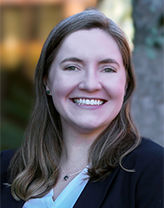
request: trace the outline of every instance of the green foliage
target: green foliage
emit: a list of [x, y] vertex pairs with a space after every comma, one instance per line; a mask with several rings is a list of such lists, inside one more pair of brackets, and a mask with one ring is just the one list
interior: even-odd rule
[[1, 139], [2, 137], [1, 144], [1, 150], [8, 149], [14, 149], [19, 147], [22, 141], [23, 136], [24, 132], [24, 129], [16, 123], [12, 121], [5, 118], [2, 120], [1, 129]]
[[[5, 96], [2, 100], [1, 109], [2, 114], [1, 121], [1, 151], [5, 149], [13, 149], [17, 148], [21, 145], [25, 130], [29, 121], [33, 105], [34, 100], [33, 97], [33, 90], [32, 83], [28, 81], [26, 77], [16, 73], [11, 74], [7, 73], [6, 83], [5, 84], [6, 91], [4, 92]], [[2, 75], [2, 79], [4, 78]]]

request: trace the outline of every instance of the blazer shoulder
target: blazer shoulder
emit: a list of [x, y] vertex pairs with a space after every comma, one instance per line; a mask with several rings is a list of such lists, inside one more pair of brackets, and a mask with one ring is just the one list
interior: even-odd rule
[[129, 154], [126, 156], [123, 162], [126, 166], [130, 166], [131, 167], [135, 165], [135, 166], [139, 166], [140, 168], [148, 166], [151, 164], [157, 166], [161, 165], [162, 168], [163, 164], [163, 160], [164, 152], [164, 148], [158, 144], [151, 140], [146, 138], [142, 138], [142, 140], [139, 146]]
[[11, 189], [10, 185], [7, 184], [10, 183], [8, 179], [9, 175], [8, 170], [9, 165], [12, 158], [16, 151], [17, 150], [5, 150], [0, 153], [1, 164], [1, 207], [6, 208], [22, 208], [24, 203], [26, 203], [22, 200], [18, 201], [15, 200], [11, 194]]
[[1, 160], [6, 161], [4, 162], [10, 161], [12, 157], [16, 151], [17, 150], [8, 149], [7, 150], [3, 150], [0, 154], [0, 156]]
[[159, 157], [163, 156], [164, 152], [164, 148], [158, 144], [151, 140], [147, 138], [142, 138], [142, 140], [139, 146], [134, 150], [134, 154], [139, 154], [143, 156], [149, 156], [149, 158]]
[[8, 170], [9, 164], [11, 160], [11, 159], [16, 151], [17, 150], [5, 150], [0, 153], [1, 169], [0, 167], [1, 171], [1, 183], [7, 183], [8, 177]]

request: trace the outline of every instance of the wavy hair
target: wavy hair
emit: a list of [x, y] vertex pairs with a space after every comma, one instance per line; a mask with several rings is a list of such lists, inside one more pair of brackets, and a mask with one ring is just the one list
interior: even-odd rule
[[35, 72], [36, 102], [29, 125], [26, 131], [26, 135], [22, 145], [17, 151], [10, 162], [10, 176], [12, 195], [17, 199], [29, 200], [31, 198], [36, 198], [41, 197], [48, 193], [55, 185], [57, 181], [59, 165], [63, 146], [61, 123], [59, 114], [53, 104], [51, 96], [47, 96], [43, 81], [44, 77], [48, 75], [51, 64], [55, 57], [62, 43], [69, 34], [82, 29], [89, 30], [93, 28], [99, 28], [111, 35], [117, 43], [123, 59], [123, 63], [126, 71], [127, 79], [127, 86], [126, 93], [122, 107], [115, 119], [111, 122], [104, 132], [96, 138], [90, 149], [89, 160], [91, 166], [88, 172], [89, 178], [94, 181], [98, 181], [107, 177], [111, 172], [115, 168], [119, 165], [126, 171], [131, 171], [124, 168], [122, 164], [123, 157], [135, 149], [139, 144], [141, 139], [134, 124], [133, 123], [130, 112], [130, 105], [133, 92], [135, 88], [135, 79], [130, 48], [125, 35], [119, 27], [111, 20], [99, 11], [91, 9], [74, 15], [62, 21], [52, 30], [44, 44]]

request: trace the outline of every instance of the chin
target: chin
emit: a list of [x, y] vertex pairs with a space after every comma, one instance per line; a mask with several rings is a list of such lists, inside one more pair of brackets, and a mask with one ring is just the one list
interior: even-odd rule
[[82, 125], [80, 126], [81, 132], [88, 133], [100, 132], [100, 133], [105, 129], [106, 129], [108, 125], [102, 125], [104, 124], [98, 125], [93, 125], [93, 123], [89, 123], [88, 125], [84, 124], [86, 125]]

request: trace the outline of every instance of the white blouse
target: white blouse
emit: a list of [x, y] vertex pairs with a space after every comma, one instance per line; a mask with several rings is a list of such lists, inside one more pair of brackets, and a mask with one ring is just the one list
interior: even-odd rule
[[24, 204], [23, 208], [63, 208], [72, 208], [76, 202], [81, 193], [85, 187], [88, 181], [86, 173], [87, 173], [87, 166], [83, 171], [76, 176], [65, 188], [60, 194], [54, 202], [53, 199], [53, 189], [46, 195], [44, 197], [40, 198], [31, 199]]

